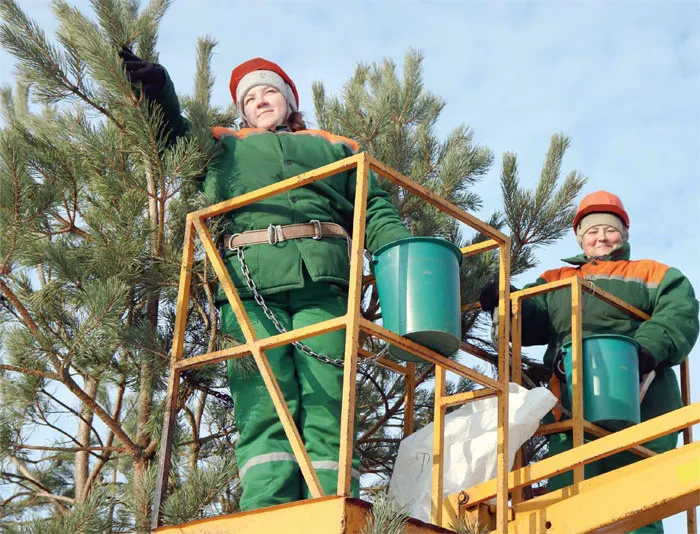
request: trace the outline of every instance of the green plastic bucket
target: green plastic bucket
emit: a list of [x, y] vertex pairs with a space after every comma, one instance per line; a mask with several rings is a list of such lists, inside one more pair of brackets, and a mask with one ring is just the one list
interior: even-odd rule
[[[638, 342], [624, 335], [600, 335], [588, 336], [583, 339], [583, 381], [584, 419], [612, 431], [620, 430], [640, 422], [638, 354]], [[562, 399], [563, 405], [570, 409], [572, 396], [572, 369], [571, 342], [562, 347], [564, 368], [567, 386], [562, 392], [566, 391], [568, 399]]]
[[[460, 249], [450, 242], [443, 239], [427, 237], [411, 237], [387, 244], [376, 251], [372, 260], [381, 308], [384, 327], [394, 332], [446, 356], [451, 356], [459, 349], [461, 338], [461, 322], [459, 272], [462, 256]], [[418, 357], [391, 345], [389, 351], [394, 358], [407, 361], [423, 361]]]

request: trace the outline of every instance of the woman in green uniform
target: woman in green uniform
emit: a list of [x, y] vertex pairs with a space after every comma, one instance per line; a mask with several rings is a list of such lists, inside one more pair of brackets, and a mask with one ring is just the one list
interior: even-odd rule
[[[620, 197], [605, 191], [598, 191], [585, 196], [579, 206], [572, 225], [583, 254], [563, 260], [570, 265], [545, 272], [530, 287], [576, 276], [594, 282], [596, 286], [614, 295], [650, 315], [650, 320], [640, 321], [590, 295], [584, 295], [583, 335], [618, 334], [633, 338], [639, 345], [638, 357], [640, 377], [655, 371], [655, 376], [641, 404], [641, 421], [647, 420], [681, 407], [682, 403], [678, 382], [673, 368], [687, 358], [698, 336], [698, 303], [689, 280], [678, 270], [653, 260], [631, 260], [628, 240], [630, 221]], [[522, 300], [522, 345], [548, 345], [544, 358], [544, 365], [554, 368], [562, 345], [571, 340], [571, 292], [567, 288]], [[624, 452], [587, 465], [584, 475], [589, 478], [631, 463], [641, 458], [629, 452]], [[572, 448], [571, 432], [549, 435], [549, 456]], [[677, 432], [643, 444], [657, 453], [676, 448]], [[492, 283], [482, 293], [480, 300], [483, 309], [491, 312], [498, 302], [498, 285]], [[569, 472], [550, 478], [549, 489], [554, 490], [573, 484], [573, 474]], [[659, 521], [634, 531], [638, 533], [664, 533]], [[565, 391], [566, 386], [552, 376], [553, 389]]]
[[[260, 339], [343, 315], [347, 312], [349, 267], [349, 242], [354, 208], [355, 174], [353, 169], [252, 204], [226, 214], [225, 263]], [[356, 142], [324, 131], [307, 129], [299, 112], [299, 97], [292, 79], [277, 64], [257, 57], [233, 69], [229, 88], [245, 127], [239, 130], [215, 127], [212, 131], [220, 147], [203, 181], [203, 191], [212, 203], [223, 201], [348, 157], [359, 151]], [[284, 346], [266, 351], [269, 362], [298, 428], [325, 493], [335, 495], [337, 483], [345, 331], [341, 330], [308, 339], [302, 344]], [[259, 372], [243, 373], [229, 360], [228, 377], [239, 435], [236, 450], [242, 486], [241, 510], [248, 510], [308, 498], [309, 493], [281, 424]], [[182, 116], [172, 82], [162, 66], [143, 61], [125, 48], [120, 53], [132, 82], [141, 82], [144, 93], [162, 107], [171, 141], [188, 132], [189, 122]], [[392, 241], [410, 236], [388, 194], [378, 184], [370, 173], [367, 205], [366, 246], [371, 252]], [[221, 289], [217, 297], [222, 331], [242, 339], [238, 323]], [[359, 485], [359, 457], [353, 455], [353, 490], [356, 495]]]

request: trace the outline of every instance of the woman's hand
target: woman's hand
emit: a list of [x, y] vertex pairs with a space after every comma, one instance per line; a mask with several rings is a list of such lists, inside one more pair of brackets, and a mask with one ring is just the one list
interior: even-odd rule
[[164, 69], [159, 65], [144, 60], [137, 56], [124, 44], [118, 54], [122, 59], [130, 81], [134, 84], [142, 83], [144, 95], [149, 99], [153, 99], [159, 94], [166, 82], [166, 75]]
[[639, 373], [640, 377], [641, 377], [649, 373], [656, 368], [656, 361], [652, 355], [648, 350], [641, 346], [638, 352]]

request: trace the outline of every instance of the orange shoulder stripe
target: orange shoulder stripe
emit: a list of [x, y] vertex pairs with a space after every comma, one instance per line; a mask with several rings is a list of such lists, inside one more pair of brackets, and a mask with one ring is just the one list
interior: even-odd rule
[[557, 269], [549, 270], [543, 273], [540, 278], [544, 279], [547, 283], [556, 281], [568, 278], [575, 276], [581, 276], [580, 269], [573, 267], [568, 266]]
[[232, 136], [236, 137], [239, 139], [243, 139], [251, 135], [268, 132], [268, 130], [261, 129], [257, 128], [244, 128], [240, 130], [235, 130], [230, 128], [217, 126], [219, 127], [212, 127], [211, 131], [213, 135], [217, 140], [223, 137]]
[[349, 147], [353, 152], [359, 152], [359, 147], [358, 143], [351, 139], [345, 137], [332, 134], [328, 132], [321, 130], [307, 129], [295, 132], [296, 135], [309, 135], [321, 137], [325, 139], [332, 144], [342, 143]]
[[541, 276], [546, 282], [550, 282], [576, 276], [591, 280], [609, 279], [623, 281], [640, 283], [649, 287], [658, 287], [666, 273], [669, 267], [664, 264], [651, 260], [627, 260], [625, 261], [603, 261], [596, 264], [590, 263], [584, 265], [579, 268], [573, 267], [568, 267], [547, 271]]
[[[294, 132], [295, 135], [308, 135], [320, 137], [332, 144], [336, 144], [340, 143], [346, 145], [354, 152], [359, 152], [359, 146], [357, 142], [346, 137], [335, 135], [325, 131], [319, 130], [307, 129]], [[212, 133], [216, 139], [220, 139], [224, 137], [233, 136], [241, 140], [251, 135], [270, 132], [269, 130], [257, 128], [244, 128], [240, 130], [236, 130], [225, 127], [211, 127]]]

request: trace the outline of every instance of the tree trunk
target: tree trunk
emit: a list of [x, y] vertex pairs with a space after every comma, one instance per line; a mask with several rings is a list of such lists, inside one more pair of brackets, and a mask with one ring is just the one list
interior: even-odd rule
[[[153, 355], [144, 353], [141, 359], [141, 371], [137, 410], [137, 427], [136, 442], [143, 450], [149, 446], [150, 435], [146, 427], [151, 415], [153, 400], [153, 365], [152, 361]], [[153, 227], [159, 229], [149, 245], [150, 252], [154, 258], [161, 258], [159, 243], [163, 242], [160, 235], [157, 196], [157, 187], [152, 172], [147, 170], [145, 178], [149, 195], [149, 222]], [[158, 325], [159, 303], [159, 295], [158, 290], [149, 291], [146, 306], [146, 314], [151, 328], [155, 331]]]
[[[75, 456], [75, 470], [74, 474], [75, 484], [75, 498], [76, 504], [83, 502], [87, 496], [87, 490], [86, 485], [89, 474], [89, 452], [86, 450], [77, 452]], [[80, 411], [81, 417], [79, 421], [77, 439], [79, 446], [86, 447], [90, 447], [90, 439], [93, 417], [93, 412], [84, 402]], [[93, 377], [85, 376], [85, 391], [90, 398], [95, 400], [97, 392], [97, 382]]]

